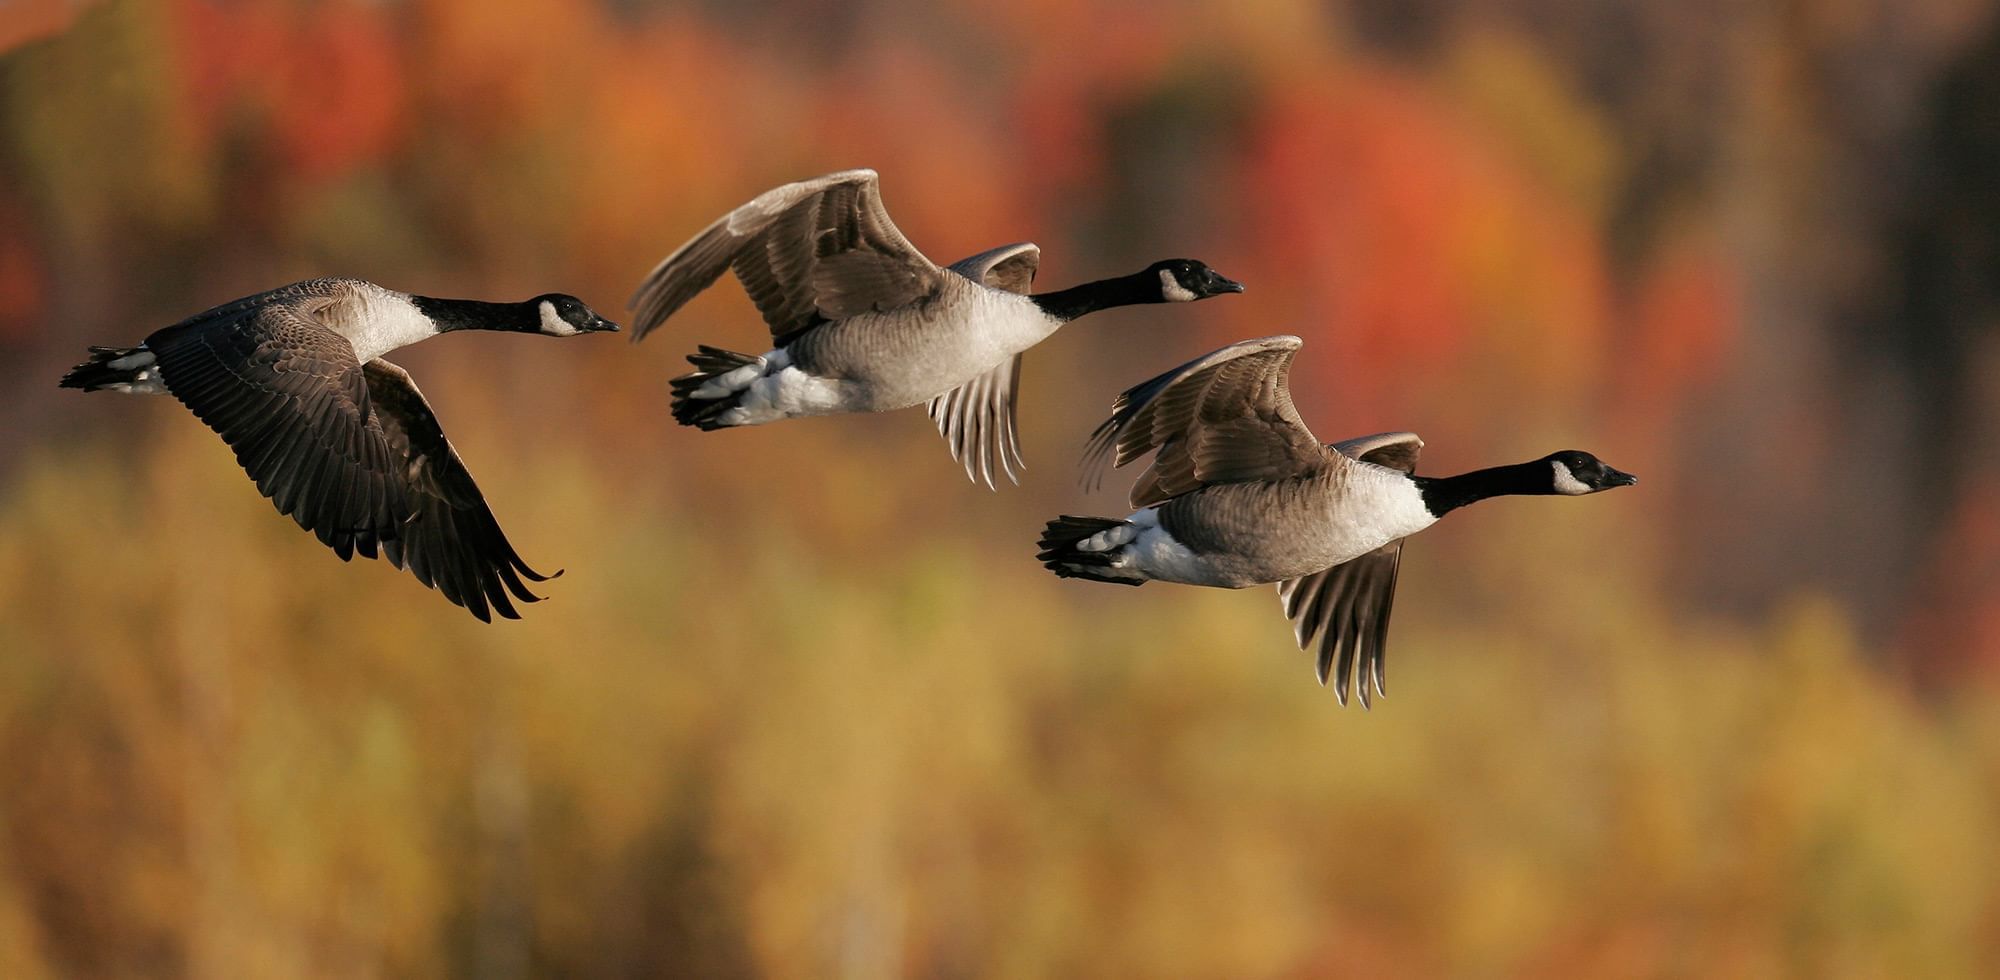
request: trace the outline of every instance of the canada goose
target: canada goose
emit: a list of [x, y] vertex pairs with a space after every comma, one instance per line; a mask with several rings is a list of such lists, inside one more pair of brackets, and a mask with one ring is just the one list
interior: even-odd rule
[[1193, 301], [1244, 289], [1196, 260], [1169, 259], [1127, 276], [1030, 296], [1041, 253], [1032, 242], [1003, 246], [940, 268], [909, 244], [882, 206], [876, 172], [861, 168], [776, 187], [724, 216], [669, 255], [648, 275], [632, 299], [636, 343], [732, 267], [771, 330], [775, 349], [760, 357], [703, 346], [688, 359], [697, 370], [671, 380], [675, 420], [706, 430], [815, 415], [896, 410], [928, 401], [930, 415], [969, 476], [992, 486], [995, 461], [1011, 481], [1022, 464], [1014, 421], [1021, 354], [1066, 323], [1094, 311], [1122, 305]]
[[1637, 478], [1605, 465], [1588, 453], [1566, 449], [1537, 460], [1437, 479], [1413, 474], [1422, 441], [1412, 433], [1385, 433], [1323, 446], [1312, 436], [1289, 397], [1288, 371], [1301, 341], [1290, 335], [1232, 344], [1134, 387], [1117, 397], [1111, 417], [1094, 432], [1085, 459], [1086, 482], [1093, 483], [1114, 451], [1117, 467], [1157, 449], [1157, 455], [1130, 492], [1135, 512], [1123, 520], [1065, 516], [1046, 525], [1038, 558], [1057, 575], [1137, 586], [1155, 580], [1235, 589], [1274, 582], [1302, 650], [1318, 635], [1317, 672], [1322, 685], [1333, 671], [1336, 697], [1345, 705], [1350, 675], [1358, 658], [1361, 702], [1382, 693], [1385, 640], [1403, 541], [1452, 510], [1489, 497], [1513, 494], [1587, 494], [1634, 484]]
[[324, 278], [299, 282], [221, 305], [153, 333], [137, 348], [90, 347], [91, 358], [62, 377], [60, 387], [174, 395], [227, 442], [262, 494], [346, 561], [355, 553], [371, 559], [381, 554], [483, 621], [490, 621], [489, 606], [505, 618], [519, 618], [507, 593], [526, 603], [539, 600], [521, 580], [547, 581], [518, 557], [410, 375], [380, 356], [447, 331], [477, 329], [567, 336], [618, 329], [571, 295], [547, 294], [513, 304], [415, 296], [356, 279]]

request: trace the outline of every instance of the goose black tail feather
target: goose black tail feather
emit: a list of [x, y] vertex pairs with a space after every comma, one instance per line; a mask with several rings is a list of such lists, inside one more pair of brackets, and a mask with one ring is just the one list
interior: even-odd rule
[[133, 383], [137, 379], [135, 370], [112, 367], [111, 362], [141, 352], [136, 348], [121, 348], [90, 346], [90, 360], [71, 368], [59, 382], [59, 387], [88, 390], [99, 390], [112, 385]]
[[670, 382], [672, 394], [672, 414], [678, 423], [709, 431], [725, 427], [718, 416], [740, 403], [741, 392], [732, 392], [720, 398], [695, 398], [692, 393], [715, 377], [758, 362], [757, 357], [701, 344], [697, 353], [686, 357], [695, 371], [673, 378]]
[[1085, 551], [1076, 547], [1079, 543], [1103, 531], [1127, 525], [1125, 520], [1063, 515], [1047, 524], [1039, 541], [1040, 551], [1036, 558], [1060, 578], [1076, 578], [1132, 586], [1145, 585], [1145, 580], [1111, 574], [1109, 570], [1114, 566], [1115, 552]]

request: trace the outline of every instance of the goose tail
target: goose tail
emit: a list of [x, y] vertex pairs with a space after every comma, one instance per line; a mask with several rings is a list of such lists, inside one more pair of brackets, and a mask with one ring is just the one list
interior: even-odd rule
[[1037, 559], [1058, 577], [1073, 578], [1135, 586], [1145, 584], [1146, 578], [1121, 560], [1124, 547], [1137, 536], [1138, 526], [1126, 520], [1064, 515], [1047, 523], [1040, 539]]
[[89, 348], [90, 359], [70, 369], [59, 382], [59, 387], [89, 391], [110, 390], [132, 393], [158, 393], [166, 390], [158, 372], [155, 356], [145, 348], [120, 348], [93, 346]]
[[710, 431], [737, 423], [724, 417], [730, 410], [739, 406], [744, 392], [751, 382], [763, 374], [766, 363], [765, 358], [703, 345], [687, 359], [695, 370], [671, 380], [672, 414], [678, 423]]

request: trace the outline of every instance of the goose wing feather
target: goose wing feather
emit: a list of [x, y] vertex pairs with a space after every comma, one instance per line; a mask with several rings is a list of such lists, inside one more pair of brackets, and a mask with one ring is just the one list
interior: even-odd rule
[[[1356, 689], [1365, 708], [1385, 692], [1386, 638], [1405, 539], [1398, 539], [1355, 559], [1312, 574], [1278, 583], [1278, 591], [1286, 617], [1293, 622], [1300, 649], [1312, 650], [1317, 639], [1316, 671], [1322, 685], [1332, 678], [1337, 701], [1346, 705], [1350, 682]], [[1424, 442], [1412, 432], [1393, 432], [1351, 439], [1334, 444], [1333, 449], [1351, 458], [1412, 473]]]
[[1316, 672], [1322, 685], [1332, 678], [1337, 701], [1346, 705], [1350, 680], [1355, 684], [1364, 707], [1371, 705], [1371, 688], [1375, 696], [1384, 695], [1386, 637], [1404, 540], [1399, 539], [1355, 559], [1309, 575], [1280, 582], [1277, 588], [1286, 617], [1292, 621], [1300, 649], [1312, 650], [1317, 639]]
[[365, 376], [381, 434], [400, 465], [412, 513], [394, 540], [384, 543], [390, 560], [399, 567], [448, 569], [438, 586], [448, 599], [467, 608], [484, 621], [487, 606], [505, 618], [519, 618], [512, 602], [533, 603], [541, 600], [522, 580], [538, 582], [563, 574], [559, 570], [547, 576], [536, 571], [521, 558], [506, 537], [474, 479], [444, 433], [429, 404], [405, 370], [380, 358], [365, 365]]
[[667, 257], [649, 273], [633, 297], [633, 340], [639, 341], [729, 269], [733, 269], [770, 328], [775, 344], [781, 347], [808, 330], [832, 320], [902, 308], [937, 293], [944, 272], [914, 248], [890, 218], [881, 201], [876, 171], [858, 168], [777, 187], [723, 216]]
[[[996, 368], [930, 401], [929, 413], [949, 447], [954, 460], [961, 462], [970, 478], [995, 488], [994, 472], [996, 465], [1010, 482], [1019, 483], [1018, 472], [1025, 469], [1019, 445], [1016, 416], [1022, 357], [1018, 354]], [[997, 247], [951, 264], [950, 271], [994, 289], [1027, 295], [1039, 266], [1039, 247], [1026, 242]]]
[[1211, 353], [1128, 389], [1115, 400], [1111, 416], [1095, 430], [1086, 450], [1083, 469], [1085, 487], [1096, 487], [1108, 463], [1120, 467], [1148, 452], [1157, 451], [1152, 465], [1136, 482], [1131, 495], [1132, 507], [1150, 506], [1209, 484], [1280, 480], [1319, 472], [1337, 457], [1315, 439], [1293, 405], [1288, 389], [1288, 371], [1301, 342], [1296, 336], [1278, 336], [1238, 343]]
[[993, 248], [950, 264], [949, 270], [988, 287], [1024, 295], [1029, 294], [1039, 267], [1040, 251], [1038, 246], [1030, 242], [1020, 242]]
[[1406, 473], [1413, 473], [1424, 442], [1415, 433], [1403, 431], [1382, 433], [1345, 440], [1332, 444], [1331, 449], [1350, 458], [1399, 470]]
[[[485, 621], [489, 605], [507, 617], [516, 615], [503, 596], [495, 602], [483, 583], [513, 557], [496, 527], [465, 523], [470, 512], [493, 518], [405, 374], [383, 361], [359, 364], [349, 343], [315, 315], [329, 301], [325, 293], [280, 290], [225, 305], [153, 334], [146, 340], [169, 391], [223, 438], [260, 492], [342, 558], [386, 556]], [[400, 387], [381, 383], [391, 373], [402, 378]], [[440, 506], [451, 518], [434, 516]]]

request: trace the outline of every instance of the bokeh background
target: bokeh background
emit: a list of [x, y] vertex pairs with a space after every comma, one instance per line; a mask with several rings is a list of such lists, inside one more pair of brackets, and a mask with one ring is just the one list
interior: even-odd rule
[[[13, 0], [0, 9], [0, 976], [333, 976], [1970, 976], [2000, 960], [2000, 26], [1987, 0], [1508, 0], [864, 2]], [[86, 343], [124, 343], [221, 300], [322, 273], [361, 276], [415, 292], [507, 299], [571, 290], [612, 317], [652, 263], [720, 212], [783, 180], [871, 165], [903, 230], [938, 260], [1032, 238], [1053, 288], [1187, 254], [1249, 283], [1245, 296], [1096, 315], [1031, 352], [1025, 367], [1026, 482], [996, 495], [966, 483], [919, 411], [705, 434], [671, 425], [664, 382], [698, 341], [758, 350], [764, 329], [733, 282], [707, 293], [647, 343], [457, 334], [402, 353], [528, 561], [569, 570], [521, 622], [484, 626], [380, 562], [343, 565], [258, 497], [223, 445], [173, 401], [57, 391]], [[1390, 649], [1390, 697], [1365, 714], [1315, 685], [1269, 590], [1121, 589], [1054, 580], [1030, 560], [1040, 522], [1059, 512], [1122, 513], [1122, 484], [1085, 496], [1071, 464], [1116, 390], [1219, 344], [1284, 331], [1306, 337], [1294, 387], [1321, 438], [1413, 428], [1438, 473], [1588, 448], [1645, 482], [1601, 498], [1497, 500], [1456, 515], [1409, 546]]]

